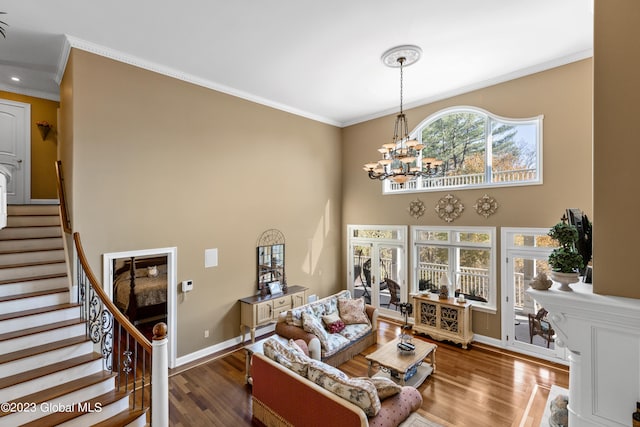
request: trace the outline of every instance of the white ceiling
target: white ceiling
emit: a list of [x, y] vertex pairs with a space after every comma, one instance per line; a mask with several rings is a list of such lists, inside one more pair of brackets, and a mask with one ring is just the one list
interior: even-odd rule
[[[592, 56], [593, 23], [592, 0], [323, 0], [252, 0], [180, 0], [6, 0], [0, 6], [0, 19], [8, 24], [6, 39], [0, 39], [0, 89], [58, 100], [58, 84], [70, 46], [94, 52], [334, 125], [343, 126], [397, 111], [399, 102], [399, 70], [383, 66], [380, 55], [389, 48], [404, 44], [419, 45], [423, 51], [422, 60], [405, 69], [405, 106], [418, 105]], [[10, 76], [20, 76], [21, 83], [11, 82]]]

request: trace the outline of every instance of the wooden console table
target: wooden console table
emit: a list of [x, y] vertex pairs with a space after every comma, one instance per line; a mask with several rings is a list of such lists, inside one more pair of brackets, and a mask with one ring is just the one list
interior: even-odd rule
[[255, 331], [257, 327], [276, 321], [279, 314], [292, 308], [300, 306], [306, 303], [307, 293], [307, 288], [300, 286], [289, 286], [286, 292], [278, 294], [262, 296], [256, 295], [240, 299], [241, 307], [241, 318], [240, 325], [242, 340], [244, 343], [246, 328], [250, 328], [251, 342], [255, 342]]
[[413, 294], [414, 331], [426, 334], [437, 340], [448, 340], [453, 342], [462, 344], [462, 348], [466, 349], [468, 345], [473, 339], [473, 334], [471, 324], [471, 302], [467, 301], [460, 303], [455, 298], [441, 299], [437, 295], [427, 294]]

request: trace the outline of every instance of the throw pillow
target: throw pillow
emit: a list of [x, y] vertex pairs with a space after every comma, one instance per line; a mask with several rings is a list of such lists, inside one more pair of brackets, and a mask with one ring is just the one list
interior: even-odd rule
[[328, 344], [329, 337], [327, 332], [324, 327], [321, 320], [320, 320], [312, 314], [306, 312], [302, 312], [302, 326], [304, 330], [313, 334], [319, 338], [321, 346], [326, 349]]
[[369, 323], [369, 319], [365, 311], [365, 302], [363, 298], [355, 299], [346, 299], [340, 298], [338, 301], [338, 309], [340, 317], [345, 325], [356, 324]]
[[401, 386], [390, 379], [385, 377], [360, 377], [359, 379], [369, 380], [376, 388], [378, 396], [381, 401], [389, 397], [393, 396], [397, 394], [402, 390], [402, 386]]
[[297, 351], [297, 350], [282, 343], [275, 338], [270, 338], [263, 344], [263, 351], [266, 356], [296, 373], [305, 377], [307, 376], [308, 364], [311, 359], [302, 352]]
[[314, 382], [325, 389], [353, 403], [363, 409], [366, 415], [370, 417], [377, 415], [381, 408], [380, 400], [378, 394], [374, 385], [367, 379], [350, 378], [345, 374], [337, 369], [318, 361], [311, 360], [308, 371], [308, 379]]
[[331, 334], [338, 333], [345, 329], [345, 325], [339, 315], [337, 311], [336, 312], [328, 315], [322, 316], [322, 319], [328, 330]]
[[307, 356], [309, 356], [309, 352], [307, 344], [304, 340], [300, 339], [295, 339], [297, 340], [290, 339], [289, 341], [289, 345], [296, 350], [302, 353]]

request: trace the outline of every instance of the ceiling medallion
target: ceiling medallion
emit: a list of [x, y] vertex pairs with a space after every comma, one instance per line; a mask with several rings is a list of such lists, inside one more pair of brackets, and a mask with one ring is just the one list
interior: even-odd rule
[[451, 222], [458, 218], [462, 213], [464, 206], [459, 199], [450, 194], [448, 194], [439, 200], [436, 205], [435, 210], [437, 213], [439, 218], [447, 222]]
[[417, 219], [421, 217], [424, 213], [425, 212], [425, 208], [424, 204], [421, 200], [417, 199], [415, 200], [410, 202], [408, 209], [409, 214]]
[[485, 219], [496, 212], [499, 206], [497, 202], [494, 198], [489, 196], [486, 193], [482, 198], [478, 199], [474, 207], [479, 215], [484, 215]]

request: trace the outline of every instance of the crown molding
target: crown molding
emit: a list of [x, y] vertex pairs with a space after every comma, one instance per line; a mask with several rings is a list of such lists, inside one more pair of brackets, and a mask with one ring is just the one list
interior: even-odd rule
[[64, 73], [71, 48], [75, 48], [133, 66], [193, 84], [230, 95], [292, 114], [330, 125], [340, 127], [341, 123], [335, 120], [301, 110], [276, 102], [227, 86], [168, 67], [113, 49], [100, 45], [69, 35], [65, 35], [65, 45], [61, 54], [56, 78], [59, 84]]
[[[476, 90], [483, 89], [498, 84], [503, 83], [537, 73], [545, 71], [589, 58], [593, 56], [593, 49], [588, 49], [528, 67], [524, 68], [502, 75], [469, 85], [464, 86], [440, 93], [436, 95], [408, 103], [403, 104], [405, 111], [409, 109], [440, 101]], [[397, 109], [390, 109], [357, 118], [341, 123], [342, 128], [393, 114], [397, 114], [398, 110]]]
[[60, 98], [59, 93], [54, 93], [43, 91], [36, 90], [32, 89], [27, 89], [17, 86], [9, 85], [0, 83], [0, 90], [16, 94], [49, 100], [59, 102]]

